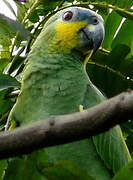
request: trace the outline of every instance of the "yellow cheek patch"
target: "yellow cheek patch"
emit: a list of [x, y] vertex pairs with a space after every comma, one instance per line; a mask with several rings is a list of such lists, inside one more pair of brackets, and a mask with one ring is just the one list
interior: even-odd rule
[[82, 28], [85, 27], [86, 23], [84, 22], [60, 22], [62, 23], [58, 23], [56, 27], [56, 35], [54, 40], [59, 46], [65, 50], [66, 49], [71, 49], [80, 43], [80, 41], [79, 36], [77, 32]]

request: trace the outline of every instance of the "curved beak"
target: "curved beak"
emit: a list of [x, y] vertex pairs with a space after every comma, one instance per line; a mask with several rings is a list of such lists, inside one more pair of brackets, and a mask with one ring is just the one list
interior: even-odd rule
[[88, 40], [90, 44], [90, 46], [93, 51], [93, 52], [97, 52], [96, 51], [100, 46], [103, 40], [105, 35], [104, 26], [102, 23], [100, 23], [96, 25], [89, 25], [89, 24], [84, 28], [82, 30], [86, 37], [86, 41]]

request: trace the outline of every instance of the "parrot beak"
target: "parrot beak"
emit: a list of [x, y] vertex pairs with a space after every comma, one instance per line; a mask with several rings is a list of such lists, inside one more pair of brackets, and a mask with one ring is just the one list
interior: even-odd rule
[[92, 48], [94, 54], [100, 46], [103, 40], [105, 35], [104, 26], [102, 23], [97, 24], [99, 25], [90, 25], [88, 24], [84, 29], [83, 27], [82, 32], [85, 34], [83, 35], [87, 38], [84, 38], [85, 40], [89, 42], [89, 46], [91, 50]]

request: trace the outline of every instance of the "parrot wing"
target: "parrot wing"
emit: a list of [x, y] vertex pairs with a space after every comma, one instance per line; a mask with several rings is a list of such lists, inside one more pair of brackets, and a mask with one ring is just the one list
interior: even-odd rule
[[[93, 137], [93, 141], [97, 151], [100, 156], [103, 160], [107, 167], [113, 170], [114, 173], [116, 173], [119, 169], [127, 164], [131, 159], [131, 157], [125, 142], [120, 126], [116, 125], [118, 126], [116, 126], [108, 131], [99, 135]], [[85, 96], [83, 105], [86, 109], [87, 108], [91, 107], [105, 100], [106, 99], [102, 93], [95, 87], [89, 79], [89, 82]]]

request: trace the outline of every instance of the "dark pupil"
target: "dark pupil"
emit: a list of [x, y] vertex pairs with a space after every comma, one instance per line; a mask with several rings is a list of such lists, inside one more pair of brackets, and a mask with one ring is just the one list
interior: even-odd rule
[[94, 19], [94, 23], [97, 23], [97, 19]]
[[98, 23], [98, 21], [96, 17], [93, 18], [93, 23], [96, 24]]
[[65, 13], [63, 17], [63, 19], [67, 21], [72, 19], [73, 13], [70, 11], [69, 11]]

